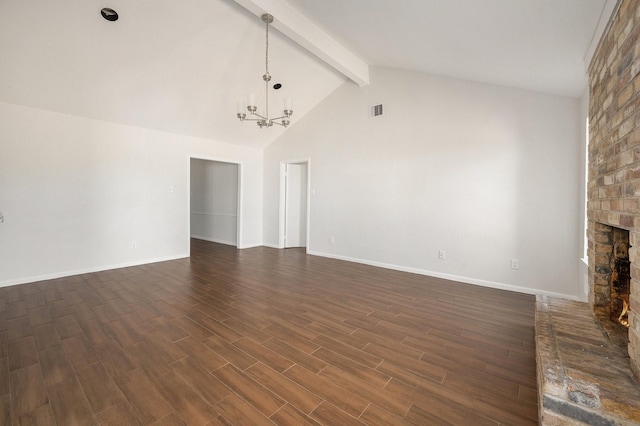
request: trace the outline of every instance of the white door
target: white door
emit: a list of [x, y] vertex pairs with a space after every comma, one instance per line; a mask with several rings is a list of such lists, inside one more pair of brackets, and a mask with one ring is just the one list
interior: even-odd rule
[[285, 200], [285, 248], [298, 247], [306, 247], [307, 227], [307, 163], [288, 163], [286, 167]]

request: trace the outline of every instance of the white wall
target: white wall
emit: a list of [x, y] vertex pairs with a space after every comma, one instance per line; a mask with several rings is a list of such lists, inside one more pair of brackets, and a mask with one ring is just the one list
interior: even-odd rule
[[[579, 107], [579, 100], [389, 69], [372, 68], [372, 85], [361, 88], [347, 82], [266, 149], [264, 156], [264, 243], [275, 246], [278, 242], [279, 162], [308, 156], [312, 161], [309, 252], [498, 287], [555, 293], [576, 297], [578, 245]], [[371, 105], [383, 103], [384, 116], [372, 119], [368, 116]], [[511, 269], [511, 258], [519, 259], [520, 269]], [[446, 260], [438, 260], [438, 250], [446, 250]]]
[[190, 175], [191, 205], [191, 236], [197, 238], [230, 245], [237, 245], [238, 166], [237, 164], [197, 159], [192, 159]]
[[262, 150], [255, 149], [203, 139], [188, 137], [13, 105], [0, 102], [0, 209], [4, 214], [5, 222], [0, 224], [0, 286], [81, 272], [187, 256], [189, 252], [189, 157], [207, 158], [242, 163], [242, 234], [239, 247], [259, 245], [262, 239]]

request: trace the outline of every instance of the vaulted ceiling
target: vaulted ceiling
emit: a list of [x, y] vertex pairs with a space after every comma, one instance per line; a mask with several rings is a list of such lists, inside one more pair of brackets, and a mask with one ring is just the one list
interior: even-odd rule
[[[274, 82], [284, 85], [278, 92], [270, 88], [273, 109], [280, 109], [285, 96], [294, 98], [294, 123], [344, 82], [354, 78], [348, 73], [354, 59], [368, 65], [400, 68], [578, 98], [586, 86], [586, 65], [589, 55], [613, 8], [614, 0], [288, 0], [109, 0], [66, 0], [48, 1], [0, 0], [0, 101], [96, 119], [262, 148], [279, 136], [284, 128], [261, 130], [251, 123], [240, 123], [235, 117], [237, 101], [254, 91], [260, 103], [264, 89], [264, 26], [258, 16], [262, 10], [276, 15], [270, 39], [270, 69]], [[101, 17], [100, 8], [107, 6], [117, 10], [121, 19], [110, 23]], [[295, 12], [283, 22], [269, 7]]]

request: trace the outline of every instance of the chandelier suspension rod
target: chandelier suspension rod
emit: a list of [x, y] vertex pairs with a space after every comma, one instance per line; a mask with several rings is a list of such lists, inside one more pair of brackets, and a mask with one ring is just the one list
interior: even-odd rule
[[269, 41], [269, 24], [273, 21], [273, 17], [268, 14], [264, 14], [262, 18], [266, 25], [265, 50], [265, 75], [262, 77], [265, 81], [265, 94], [266, 104], [265, 108], [267, 120], [269, 119], [269, 82], [271, 79], [269, 72], [268, 63]]

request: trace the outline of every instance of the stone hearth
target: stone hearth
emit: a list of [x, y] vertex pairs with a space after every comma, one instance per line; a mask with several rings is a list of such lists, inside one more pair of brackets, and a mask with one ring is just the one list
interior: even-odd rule
[[630, 359], [625, 347], [611, 343], [588, 303], [538, 296], [536, 304], [536, 342], [540, 423], [546, 425], [640, 425], [640, 384], [635, 378], [631, 370]]

